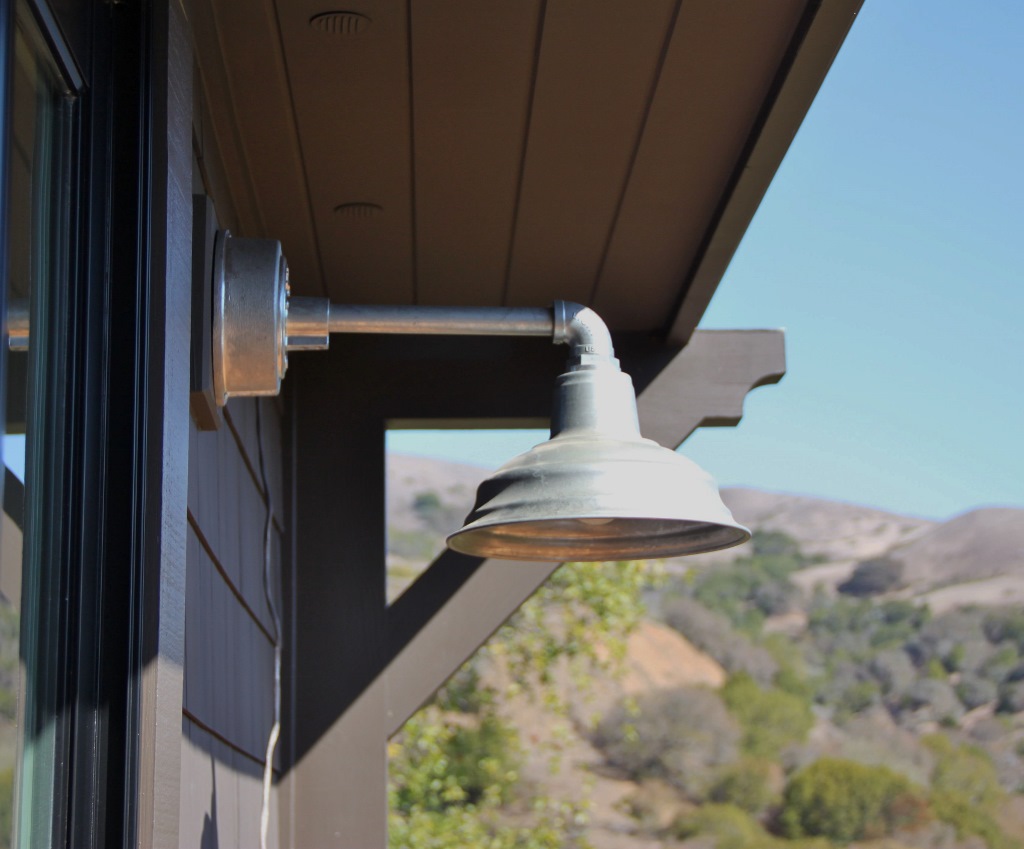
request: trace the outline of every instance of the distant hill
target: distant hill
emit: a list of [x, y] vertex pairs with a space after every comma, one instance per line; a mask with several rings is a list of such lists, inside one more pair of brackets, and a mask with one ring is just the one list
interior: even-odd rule
[[478, 467], [409, 455], [391, 454], [388, 458], [386, 489], [388, 525], [407, 531], [431, 527], [421, 511], [415, 508], [416, 497], [431, 493], [436, 494], [452, 515], [459, 516], [448, 532], [456, 530], [474, 502], [477, 486], [489, 472]]
[[986, 579], [1024, 568], [1024, 510], [1007, 508], [984, 508], [963, 514], [931, 528], [915, 538], [892, 549], [891, 554], [904, 562], [906, 578], [910, 581], [940, 585], [957, 581]]
[[[744, 488], [724, 488], [721, 496], [738, 521], [753, 530], [780, 531], [796, 540], [805, 554], [820, 558], [823, 563], [793, 577], [806, 590], [821, 582], [831, 588], [847, 579], [858, 562], [888, 556], [904, 564], [904, 596], [924, 596], [938, 610], [969, 603], [992, 604], [1024, 602], [1024, 508], [983, 508], [940, 522], [837, 501]], [[443, 549], [445, 536], [458, 528], [474, 502], [477, 484], [489, 473], [478, 467], [398, 454], [388, 457], [387, 496], [390, 562], [398, 574], [397, 583], [402, 585]], [[708, 567], [750, 553], [750, 544], [721, 552], [676, 561], [680, 567]]]
[[[797, 541], [805, 554], [823, 556], [831, 561], [860, 560], [885, 554], [894, 547], [906, 544], [934, 527], [935, 523], [925, 519], [895, 514], [867, 507], [836, 501], [743, 488], [725, 488], [722, 492], [723, 499], [738, 521], [752, 529], [782, 531]], [[742, 549], [729, 554], [730, 559]]]

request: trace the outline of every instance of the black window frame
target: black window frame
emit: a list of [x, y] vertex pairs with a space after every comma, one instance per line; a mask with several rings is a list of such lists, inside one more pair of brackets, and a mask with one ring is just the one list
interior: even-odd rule
[[[140, 764], [143, 754], [143, 675], [155, 649], [151, 622], [154, 594], [152, 561], [155, 534], [152, 503], [158, 503], [163, 474], [154, 459], [154, 382], [153, 350], [161, 338], [154, 311], [153, 233], [166, 223], [152, 205], [154, 173], [162, 167], [154, 146], [153, 29], [164, 3], [66, 2], [52, 10], [44, 0], [27, 0], [69, 87], [68, 108], [74, 112], [69, 221], [70, 280], [60, 314], [49, 316], [63, 377], [60, 386], [50, 386], [64, 404], [62, 417], [47, 424], [43, 439], [59, 441], [63, 454], [56, 487], [38, 520], [64, 528], [60, 542], [47, 556], [47, 577], [54, 601], [40, 625], [52, 639], [45, 685], [56, 689], [53, 720], [58, 724], [61, 749], [54, 765], [49, 834], [32, 834], [33, 847], [136, 847], [142, 830], [139, 818]], [[0, 86], [0, 263], [7, 268], [8, 136], [15, 1], [0, 0], [0, 56], [4, 56]], [[0, 379], [4, 374], [4, 353], [0, 351]]]

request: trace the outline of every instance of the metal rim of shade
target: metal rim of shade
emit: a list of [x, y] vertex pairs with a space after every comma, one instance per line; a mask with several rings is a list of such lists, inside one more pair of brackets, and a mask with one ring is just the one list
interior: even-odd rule
[[736, 521], [721, 500], [714, 480], [693, 462], [639, 435], [634, 439], [612, 439], [594, 431], [561, 434], [512, 460], [479, 486], [477, 503], [462, 529], [448, 537], [448, 546], [471, 556], [530, 561], [599, 561], [660, 558], [712, 551], [738, 545], [750, 539], [750, 532]]

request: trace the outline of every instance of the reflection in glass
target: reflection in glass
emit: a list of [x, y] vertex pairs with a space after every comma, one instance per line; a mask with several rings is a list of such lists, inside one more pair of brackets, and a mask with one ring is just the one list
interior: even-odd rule
[[[60, 79], [26, 4], [18, 3], [15, 27], [9, 124], [5, 129], [10, 143], [9, 195], [7, 199], [8, 265], [6, 269], [6, 307], [28, 308], [32, 330], [30, 351], [8, 352], [5, 406], [3, 513], [0, 528], [0, 849], [14, 845], [15, 779], [18, 775], [19, 845], [46, 845], [49, 828], [36, 829], [36, 821], [51, 818], [55, 736], [51, 725], [31, 719], [41, 715], [37, 695], [23, 697], [19, 692], [19, 655], [30, 670], [47, 638], [38, 634], [41, 609], [54, 603], [43, 568], [53, 537], [60, 535], [60, 528], [39, 528], [39, 505], [50, 489], [44, 470], [53, 461], [38, 434], [41, 421], [54, 421], [55, 408], [45, 392], [34, 390], [42, 376], [56, 377], [53, 363], [49, 362], [46, 313], [54, 308], [53, 295], [65, 274], [67, 247], [67, 164], [69, 108]], [[43, 691], [42, 698], [50, 701], [53, 694]]]

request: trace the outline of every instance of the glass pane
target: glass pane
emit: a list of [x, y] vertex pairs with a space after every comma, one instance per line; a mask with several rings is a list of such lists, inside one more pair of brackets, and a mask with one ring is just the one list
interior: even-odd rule
[[[68, 200], [66, 154], [68, 149], [69, 107], [60, 79], [27, 6], [18, 4], [12, 71], [12, 106], [7, 131], [10, 144], [7, 292], [8, 327], [11, 343], [7, 367], [3, 514], [0, 535], [0, 849], [13, 845], [17, 818], [18, 845], [47, 845], [52, 815], [54, 773], [60, 758], [55, 686], [51, 675], [42, 674], [57, 636], [49, 626], [60, 597], [48, 566], [62, 533], [51, 521], [41, 528], [46, 500], [57, 497], [61, 461], [59, 442], [45, 438], [62, 414], [53, 388], [60, 378], [49, 341], [50, 316], [61, 307], [59, 293], [66, 291], [67, 219]], [[17, 337], [31, 326], [31, 343]]]

